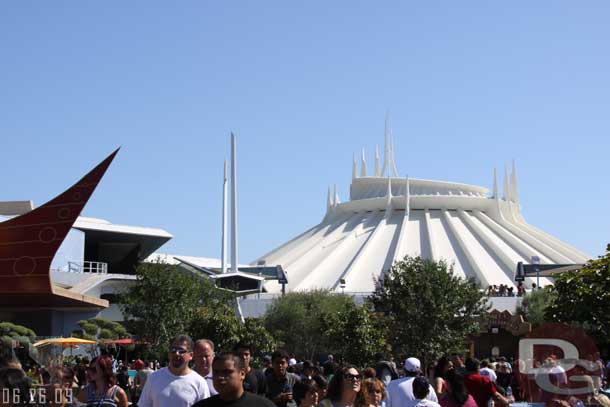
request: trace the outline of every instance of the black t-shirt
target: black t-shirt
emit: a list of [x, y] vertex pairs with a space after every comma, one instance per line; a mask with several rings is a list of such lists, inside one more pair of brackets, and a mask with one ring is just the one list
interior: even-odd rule
[[224, 407], [228, 406], [233, 407], [275, 407], [274, 403], [267, 399], [247, 391], [244, 391], [242, 397], [236, 400], [228, 401], [223, 401], [218, 394], [206, 399], [200, 401], [194, 404], [193, 407]]
[[262, 372], [257, 370], [251, 369], [246, 375], [243, 384], [244, 390], [248, 391], [252, 393], [261, 395], [265, 395], [266, 389], [266, 385], [265, 378]]

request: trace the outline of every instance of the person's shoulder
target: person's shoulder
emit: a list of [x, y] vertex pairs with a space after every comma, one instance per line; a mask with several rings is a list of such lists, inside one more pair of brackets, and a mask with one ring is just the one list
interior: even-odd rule
[[390, 381], [387, 387], [389, 388], [391, 387], [395, 387], [405, 382], [411, 378], [405, 377], [396, 379]]
[[244, 395], [244, 404], [242, 405], [252, 406], [271, 407], [275, 407], [275, 404], [268, 399], [266, 398], [250, 392], [245, 392]]
[[206, 407], [219, 406], [223, 405], [222, 400], [220, 400], [220, 396], [217, 394], [215, 395], [210, 397], [199, 401], [195, 403], [192, 407]]
[[147, 380], [153, 380], [151, 381], [161, 380], [162, 378], [167, 376], [167, 368], [162, 368], [152, 372], [149, 376]]
[[199, 384], [204, 383], [207, 387], [207, 383], [206, 379], [194, 370], [191, 369], [190, 372], [184, 377], [188, 380], [196, 383]]

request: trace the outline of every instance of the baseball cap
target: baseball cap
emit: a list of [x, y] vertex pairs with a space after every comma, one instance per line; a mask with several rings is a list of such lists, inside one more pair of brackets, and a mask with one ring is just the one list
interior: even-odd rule
[[419, 372], [421, 368], [421, 365], [420, 360], [414, 357], [410, 357], [405, 360], [404, 364], [404, 368], [406, 371], [415, 372]]

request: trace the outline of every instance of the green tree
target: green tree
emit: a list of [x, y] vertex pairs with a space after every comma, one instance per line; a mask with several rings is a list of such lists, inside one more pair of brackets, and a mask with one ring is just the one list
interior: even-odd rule
[[388, 340], [395, 352], [402, 356], [417, 356], [426, 364], [449, 352], [463, 350], [468, 336], [478, 331], [478, 317], [488, 310], [487, 299], [484, 293], [473, 279], [464, 280], [453, 273], [453, 267], [448, 267], [446, 262], [426, 260], [419, 257], [406, 257], [402, 260], [394, 263], [383, 279], [376, 282], [376, 288], [370, 299], [377, 311], [383, 314], [384, 323], [388, 330]]
[[115, 339], [130, 338], [131, 336], [123, 325], [117, 322], [111, 321], [101, 318], [93, 318], [91, 319], [78, 321], [77, 323], [81, 329], [72, 332], [72, 336], [79, 338], [90, 340], [110, 340]]
[[608, 245], [604, 255], [588, 262], [579, 270], [563, 273], [555, 277], [554, 285], [550, 290], [555, 296], [546, 311], [546, 317], [551, 321], [560, 322], [577, 325], [585, 329], [588, 334], [592, 336], [599, 346], [604, 345], [610, 345], [610, 245]]
[[360, 367], [370, 366], [375, 360], [375, 355], [386, 348], [385, 329], [379, 318], [373, 311], [371, 304], [357, 305], [353, 301], [345, 302], [344, 306], [339, 312], [325, 315], [326, 328], [323, 332], [328, 346], [328, 351], [331, 352], [341, 360]]
[[233, 345], [241, 339], [244, 329], [236, 314], [235, 309], [227, 303], [223, 303], [212, 306], [199, 306], [196, 311], [187, 331], [194, 339], [200, 339], [205, 338], [213, 341], [217, 351], [226, 350], [231, 350]]
[[119, 302], [124, 313], [130, 321], [130, 326], [133, 331], [150, 344], [154, 350], [162, 354], [172, 337], [177, 334], [187, 332], [201, 304], [213, 304], [219, 297], [218, 290], [210, 281], [163, 262], [143, 263], [136, 268], [137, 279], [134, 285], [130, 287], [120, 295]]
[[351, 298], [343, 295], [333, 294], [326, 290], [316, 290], [305, 292], [292, 292], [275, 299], [266, 311], [264, 318], [266, 328], [278, 342], [280, 346], [305, 357], [309, 359], [322, 352], [329, 351], [330, 345], [325, 334], [329, 319], [332, 314], [336, 314], [346, 307], [347, 302], [352, 302]]
[[525, 295], [517, 308], [517, 314], [523, 315], [524, 318], [533, 325], [537, 326], [547, 321], [545, 313], [548, 307], [553, 301], [554, 295], [549, 289], [545, 288], [543, 289], [535, 290]]
[[12, 356], [12, 349], [13, 341], [17, 342], [17, 343], [29, 352], [35, 351], [33, 345], [36, 338], [36, 333], [30, 329], [23, 326], [14, 324], [10, 322], [0, 322], [0, 356], [5, 356], [7, 357]]
[[243, 327], [243, 331], [240, 338], [240, 341], [252, 345], [254, 349], [254, 353], [252, 356], [254, 360], [254, 365], [259, 366], [263, 355], [269, 355], [279, 347], [277, 341], [265, 327], [263, 318], [246, 318]]

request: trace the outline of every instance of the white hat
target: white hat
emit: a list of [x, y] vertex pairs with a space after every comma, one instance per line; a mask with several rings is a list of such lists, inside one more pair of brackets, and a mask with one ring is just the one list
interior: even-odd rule
[[295, 358], [290, 358], [288, 362], [289, 366], [292, 366], [297, 364], [297, 362]]
[[414, 357], [409, 357], [411, 358], [406, 359], [404, 363], [404, 368], [406, 371], [415, 372], [419, 372], [421, 368], [421, 365], [420, 360]]

